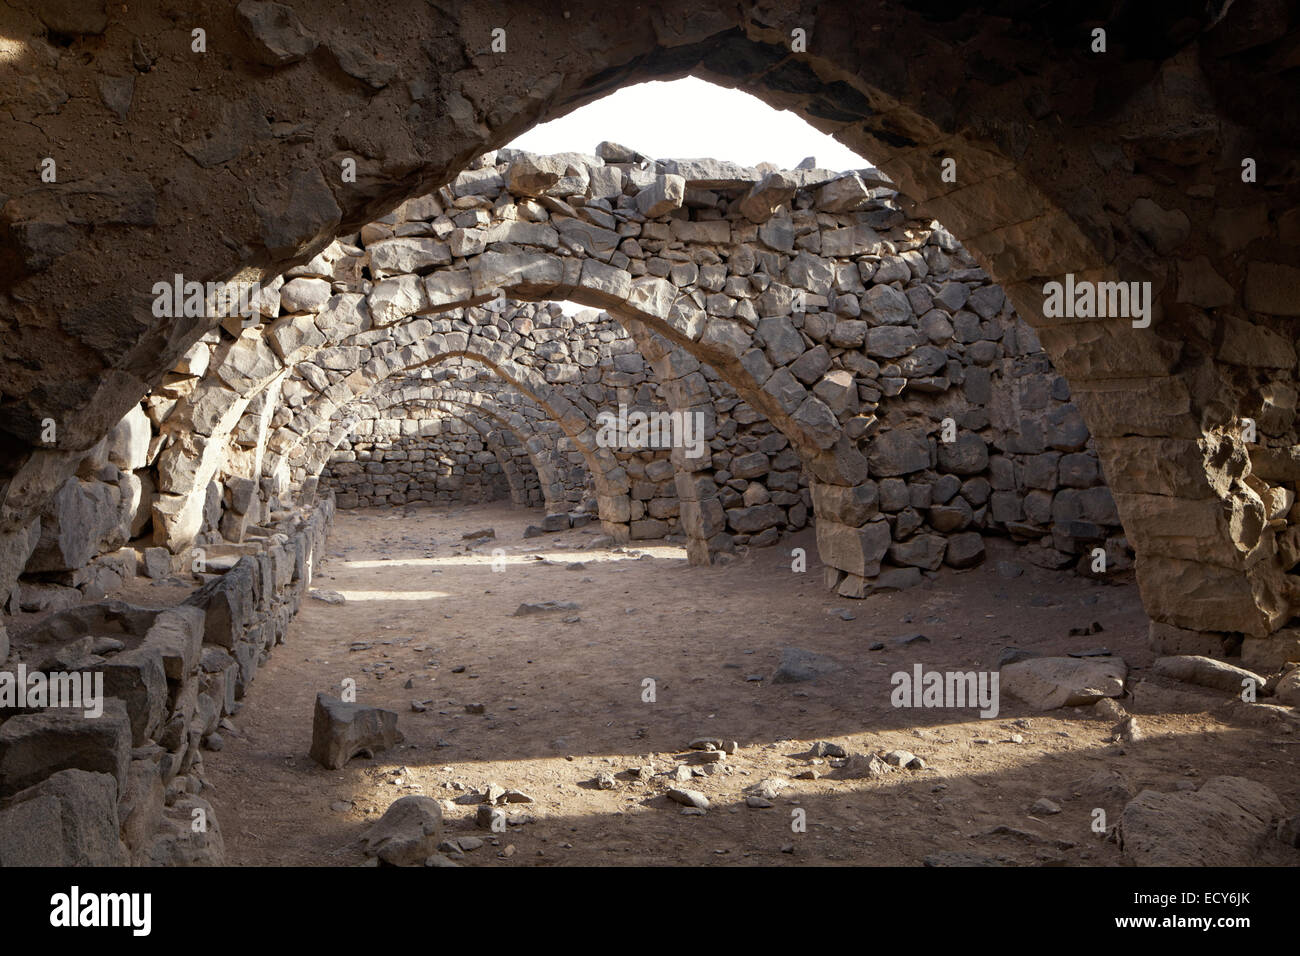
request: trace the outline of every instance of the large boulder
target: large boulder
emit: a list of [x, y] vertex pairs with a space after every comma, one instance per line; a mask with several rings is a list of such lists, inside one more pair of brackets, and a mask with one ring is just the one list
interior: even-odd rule
[[419, 795], [408, 795], [396, 800], [362, 838], [362, 848], [367, 856], [377, 857], [381, 863], [396, 866], [422, 866], [427, 859], [435, 854], [441, 838], [442, 826], [442, 814], [439, 802], [431, 797]]

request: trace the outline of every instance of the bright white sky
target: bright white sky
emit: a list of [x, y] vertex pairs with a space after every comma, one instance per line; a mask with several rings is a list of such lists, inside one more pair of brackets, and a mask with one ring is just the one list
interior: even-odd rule
[[627, 87], [556, 120], [537, 126], [515, 140], [509, 146], [537, 153], [572, 151], [593, 153], [598, 142], [610, 140], [656, 158], [715, 158], [752, 166], [767, 160], [783, 168], [794, 168], [805, 156], [816, 156], [818, 167], [839, 170], [862, 168], [870, 163], [788, 111], [776, 111], [755, 97], [690, 77], [668, 82], [650, 82]]

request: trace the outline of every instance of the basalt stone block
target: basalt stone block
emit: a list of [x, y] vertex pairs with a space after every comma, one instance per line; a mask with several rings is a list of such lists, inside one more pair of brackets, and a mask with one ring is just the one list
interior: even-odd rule
[[328, 769], [341, 769], [353, 757], [362, 753], [371, 755], [378, 750], [388, 749], [404, 739], [397, 727], [398, 714], [382, 708], [352, 703], [347, 703], [323, 693], [317, 693], [313, 724], [313, 737], [310, 754], [315, 761]]
[[785, 515], [781, 508], [772, 504], [761, 504], [756, 506], [730, 509], [726, 513], [730, 526], [735, 532], [743, 534], [755, 534], [784, 522]]
[[1264, 671], [1281, 669], [1287, 661], [1300, 661], [1300, 630], [1293, 628], [1283, 628], [1266, 637], [1245, 636], [1241, 646], [1241, 655], [1242, 665]]
[[917, 567], [929, 570], [937, 570], [943, 561], [947, 546], [947, 540], [940, 535], [920, 534], [906, 541], [895, 542], [887, 549], [890, 559], [901, 566]]
[[[173, 867], [220, 866], [224, 864], [224, 843], [214, 810], [208, 802], [199, 796], [187, 794], [177, 799], [173, 805], [165, 810], [158, 833], [143, 854], [142, 865]], [[192, 826], [198, 810], [207, 824], [206, 829], [197, 830]]]
[[961, 530], [967, 527], [973, 519], [974, 513], [970, 505], [962, 498], [955, 497], [952, 504], [931, 506], [926, 517], [930, 524], [935, 530], [945, 534]]
[[1210, 779], [1199, 790], [1164, 793], [1146, 789], [1124, 807], [1119, 826], [1125, 855], [1141, 866], [1243, 866], [1258, 862], [1260, 850], [1276, 834], [1276, 821], [1286, 816], [1286, 809], [1272, 790], [1246, 778], [1221, 776]]
[[245, 626], [251, 621], [261, 572], [256, 559], [246, 554], [228, 571], [219, 578], [209, 582], [189, 597], [183, 604], [200, 608], [205, 612], [204, 640], [227, 648], [234, 647], [242, 636]]
[[972, 531], [954, 535], [948, 538], [947, 549], [944, 560], [951, 567], [960, 569], [973, 567], [983, 562], [985, 555], [985, 548], [982, 536], [977, 532]]
[[853, 487], [827, 484], [815, 481], [810, 484], [814, 514], [820, 519], [825, 518], [858, 528], [880, 512], [880, 489], [876, 482], [869, 480]]
[[162, 654], [158, 647], [142, 646], [109, 656], [106, 660], [77, 668], [78, 672], [92, 675], [103, 673], [103, 693], [124, 702], [129, 720], [132, 746], [142, 746], [159, 730], [165, 718], [168, 700], [168, 689]]
[[969, 432], [960, 433], [954, 442], [939, 442], [938, 447], [938, 464], [942, 470], [958, 475], [972, 475], [981, 473], [988, 467], [989, 457], [987, 445], [982, 438]]
[[181, 681], [199, 665], [206, 619], [204, 614], [199, 608], [183, 605], [162, 611], [146, 633], [143, 646], [157, 649], [160, 653], [167, 680]]
[[[931, 466], [931, 446], [924, 432], [916, 428], [899, 428], [874, 437], [867, 452], [867, 458], [871, 472], [879, 476], [897, 476], [923, 470]], [[979, 440], [976, 436], [965, 436]]]
[[67, 768], [12, 796], [0, 809], [0, 867], [53, 866], [123, 866], [129, 863], [127, 851], [119, 836], [118, 783], [111, 774]]
[[567, 513], [550, 513], [545, 516], [542, 523], [542, 530], [548, 532], [557, 532], [569, 530], [570, 526], [570, 520]]
[[817, 541], [819, 554], [824, 564], [864, 577], [870, 577], [879, 573], [879, 563], [889, 547], [891, 537], [888, 523], [882, 520], [868, 522], [864, 527], [854, 527], [830, 520], [819, 518], [816, 523]]
[[1189, 630], [1161, 622], [1151, 620], [1148, 635], [1148, 648], [1161, 655], [1193, 655], [1212, 656], [1224, 654], [1224, 635], [1213, 632]]
[[96, 717], [86, 717], [83, 710], [53, 709], [11, 717], [0, 726], [0, 797], [11, 796], [63, 770], [77, 770], [107, 774], [119, 784], [125, 783], [131, 757], [132, 735], [130, 719], [121, 701], [110, 698], [103, 701], [103, 713]]
[[1262, 676], [1246, 669], [1207, 657], [1196, 655], [1177, 655], [1158, 658], [1153, 665], [1153, 672], [1167, 678], [1220, 690], [1233, 694], [1239, 694], [1249, 681], [1258, 689], [1264, 686], [1265, 681]]

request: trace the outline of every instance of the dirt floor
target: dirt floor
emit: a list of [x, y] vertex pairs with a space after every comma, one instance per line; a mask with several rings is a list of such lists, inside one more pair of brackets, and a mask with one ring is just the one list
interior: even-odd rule
[[[811, 532], [712, 569], [688, 567], [683, 549], [658, 542], [597, 549], [598, 525], [524, 540], [521, 533], [541, 516], [497, 504], [446, 510], [417, 508], [340, 512], [312, 586], [344, 594], [345, 605], [306, 599], [287, 636], [259, 672], [221, 749], [203, 760], [230, 865], [356, 865], [366, 860], [355, 842], [396, 798], [415, 792], [443, 800], [446, 838], [477, 837], [483, 845], [448, 855], [464, 866], [676, 864], [1121, 865], [1127, 860], [1113, 840], [1091, 830], [1099, 807], [1114, 825], [1127, 795], [1148, 788], [1170, 791], [1221, 774], [1243, 775], [1272, 787], [1289, 807], [1300, 801], [1296, 738], [1276, 727], [1236, 724], [1223, 694], [1147, 679], [1146, 621], [1133, 582], [1108, 585], [1018, 562], [1012, 544], [991, 541], [989, 561], [967, 573], [945, 570], [919, 588], [853, 601], [826, 592]], [[997, 718], [981, 719], [974, 710], [894, 708], [890, 674], [913, 670], [994, 670], [1008, 644], [1042, 653], [1106, 647], [1128, 661], [1133, 698], [1124, 702], [1147, 736], [1133, 745], [1111, 740], [1112, 723], [1082, 708], [1033, 713], [1004, 693]], [[356, 680], [357, 701], [397, 710], [404, 743], [330, 772], [308, 758], [316, 693], [339, 694], [344, 678]], [[924, 758], [926, 769], [893, 771], [878, 779], [848, 779], [831, 758], [810, 756], [818, 740], [865, 754], [904, 749]], [[787, 646], [827, 655], [840, 668], [808, 682], [774, 683], [770, 680]], [[506, 805], [513, 819], [503, 834], [476, 827], [475, 811], [489, 783], [528, 794], [533, 802]], [[684, 783], [676, 774], [690, 743], [702, 736], [737, 742], [737, 751]], [[667, 799], [673, 786], [700, 791], [712, 804], [702, 815]], [[769, 777], [788, 781], [766, 808], [750, 808], [745, 801]], [[522, 602], [576, 602], [578, 609], [512, 617]], [[807, 549], [808, 571], [791, 572], [792, 547]], [[471, 545], [461, 535], [488, 526], [497, 537]], [[614, 789], [599, 789], [596, 777], [614, 773]], [[654, 702], [644, 700], [647, 677], [654, 680]], [[648, 781], [627, 771], [653, 765]]]

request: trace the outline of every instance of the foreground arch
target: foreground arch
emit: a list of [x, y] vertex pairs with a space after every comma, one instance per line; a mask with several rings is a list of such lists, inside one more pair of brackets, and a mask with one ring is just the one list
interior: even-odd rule
[[[234, 17], [206, 22], [210, 46], [230, 55], [194, 58], [188, 31], [155, 10], [52, 21], [32, 3], [6, 8], [6, 35], [15, 39], [15, 68], [5, 93], [16, 118], [31, 119], [76, 92], [48, 123], [15, 123], [13, 149], [26, 156], [50, 156], [70, 123], [92, 114], [129, 135], [80, 143], [81, 177], [47, 185], [16, 168], [3, 174], [5, 266], [0, 318], [12, 332], [4, 365], [3, 580], [12, 581], [35, 545], [34, 516], [88, 451], [212, 324], [159, 318], [134, 277], [266, 278], [320, 250], [330, 238], [451, 177], [467, 160], [534, 123], [637, 79], [689, 72], [752, 91], [878, 159], [902, 190], [962, 238], [1033, 326], [1072, 387], [1102, 454], [1126, 526], [1140, 554], [1139, 579], [1151, 615], [1171, 626], [1263, 638], [1291, 619], [1294, 553], [1287, 514], [1276, 505], [1300, 475], [1293, 458], [1296, 361], [1285, 330], [1300, 282], [1300, 239], [1290, 216], [1298, 184], [1273, 158], [1298, 141], [1294, 116], [1260, 119], [1255, 102], [1285, 99], [1285, 56], [1260, 56], [1285, 43], [1289, 25], [1270, 14], [1251, 17], [1239, 3], [1218, 18], [1124, 9], [1108, 23], [1110, 54], [1092, 54], [1090, 10], [1030, 23], [991, 18], [977, 5], [955, 17], [891, 3], [865, 15], [856, 3], [743, 10], [721, 4], [668, 5], [632, 13], [580, 2], [570, 12], [592, 40], [558, 66], [541, 52], [569, 48], [573, 26], [524, 4], [490, 12], [454, 3], [450, 21], [423, 4], [401, 4], [373, 36], [345, 41], [342, 6], [301, 3], [296, 8], [323, 46], [315, 55], [272, 69], [256, 64], [267, 38], [242, 35]], [[125, 63], [134, 35], [156, 36], [155, 76], [180, 70], [203, 91], [174, 143], [154, 134], [182, 113], [164, 95], [115, 100], [116, 114], [92, 98], [94, 67], [70, 58], [54, 81], [52, 35], [85, 44], [87, 35]], [[1152, 282], [1157, 298], [1152, 325], [1053, 321], [1042, 316], [1042, 282], [1065, 275]], [[532, 43], [503, 65], [482, 41], [502, 16]], [[182, 211], [196, 206], [223, 210], [229, 230], [195, 230]], [[337, 73], [338, 51], [350, 41], [393, 51], [392, 61], [345, 55], [351, 72]], [[357, 144], [358, 183], [336, 179], [339, 141]], [[255, 102], [294, 104], [292, 128], [270, 125]], [[259, 186], [241, 195], [228, 189], [231, 171], [244, 180], [255, 164]], [[1245, 418], [1271, 423], [1262, 443], [1243, 439]], [[807, 53], [790, 53], [786, 40], [799, 27], [811, 38]], [[384, 33], [431, 37], [418, 52]], [[944, 182], [939, 157], [956, 159], [957, 181]], [[1241, 179], [1247, 158], [1261, 165], [1254, 181]], [[58, 427], [52, 446], [39, 438], [48, 419]], [[128, 141], [143, 163], [124, 161]]]

